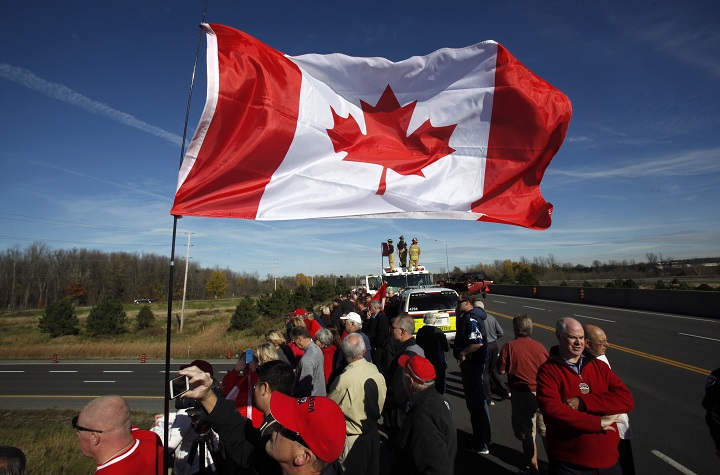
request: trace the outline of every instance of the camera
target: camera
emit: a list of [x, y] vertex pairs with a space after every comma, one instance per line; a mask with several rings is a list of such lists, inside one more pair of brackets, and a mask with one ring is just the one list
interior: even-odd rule
[[[181, 410], [185, 409], [187, 414], [191, 419], [191, 427], [199, 434], [203, 434], [209, 431], [211, 427], [208, 420], [208, 414], [202, 404], [201, 400], [194, 398], [187, 398], [179, 397], [175, 399], [175, 406], [176, 410]], [[213, 385], [212, 390], [218, 398], [222, 398], [222, 393], [220, 388]]]
[[192, 398], [179, 397], [175, 399], [175, 407], [177, 410], [195, 408], [195, 407], [202, 408], [202, 402], [198, 399]]

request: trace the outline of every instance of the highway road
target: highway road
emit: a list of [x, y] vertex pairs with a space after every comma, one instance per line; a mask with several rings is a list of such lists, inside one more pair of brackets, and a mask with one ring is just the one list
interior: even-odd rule
[[[500, 343], [512, 337], [511, 317], [526, 312], [536, 322], [533, 337], [547, 347], [555, 345], [554, 324], [560, 317], [573, 317], [584, 323], [592, 323], [604, 329], [611, 344], [607, 354], [614, 370], [630, 389], [635, 399], [635, 410], [629, 415], [636, 437], [632, 444], [638, 474], [720, 474], [720, 459], [716, 459], [701, 405], [706, 375], [720, 364], [720, 321], [686, 316], [636, 311], [489, 294], [485, 304], [487, 310], [497, 316], [506, 333]], [[108, 394], [121, 394], [127, 397], [132, 409], [162, 413], [164, 363], [155, 361], [145, 363], [112, 361], [94, 362], [61, 361], [55, 364], [48, 362], [0, 362], [0, 408], [38, 407], [80, 408], [92, 397]], [[459, 454], [456, 473], [466, 473], [470, 467], [483, 473], [514, 473], [520, 465], [520, 446], [510, 430], [510, 403], [503, 400], [491, 408], [494, 446], [491, 456]], [[461, 440], [471, 431], [457, 365], [452, 361], [448, 373], [448, 398], [454, 409]], [[231, 368], [234, 362], [230, 360], [212, 360], [218, 375]], [[173, 370], [186, 361], [172, 363]], [[541, 449], [541, 460], [548, 460]]]

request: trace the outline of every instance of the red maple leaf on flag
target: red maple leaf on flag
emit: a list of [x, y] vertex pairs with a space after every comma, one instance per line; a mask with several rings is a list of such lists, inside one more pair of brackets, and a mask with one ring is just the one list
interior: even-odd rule
[[355, 119], [350, 114], [347, 119], [340, 116], [331, 108], [335, 126], [327, 131], [336, 153], [343, 151], [348, 152], [343, 160], [378, 164], [383, 167], [379, 185], [376, 194], [381, 195], [385, 193], [387, 169], [390, 168], [397, 173], [407, 176], [412, 175], [425, 176], [421, 169], [456, 151], [449, 146], [449, 140], [457, 124], [439, 127], [432, 126], [429, 119], [408, 136], [407, 131], [417, 100], [401, 107], [389, 84], [376, 105], [372, 106], [361, 100], [361, 108], [364, 113], [367, 135], [363, 135]]

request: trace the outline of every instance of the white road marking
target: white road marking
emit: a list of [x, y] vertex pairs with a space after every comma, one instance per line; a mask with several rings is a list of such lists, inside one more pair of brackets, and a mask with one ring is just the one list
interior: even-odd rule
[[617, 321], [605, 319], [602, 318], [585, 316], [585, 315], [574, 314], [573, 316], [575, 317], [582, 318], [604, 321], [614, 323]]
[[[631, 309], [626, 309], [614, 307], [597, 305], [596, 307], [610, 309], [615, 311], [651, 315], [655, 315], [665, 317], [681, 319], [702, 321], [703, 322], [715, 324], [720, 324], [720, 319], [716, 319], [700, 317], [683, 316], [657, 312], [646, 311]], [[582, 303], [574, 302], [552, 301], [554, 303], [560, 305], [572, 305], [586, 307], [589, 305]], [[504, 297], [516, 298], [516, 299], [537, 301], [539, 299], [532, 297], [510, 296], [505, 295]]]
[[528, 306], [523, 306], [524, 308], [528, 308], [530, 309], [546, 311], [548, 309], [543, 308]]
[[697, 475], [696, 473], [685, 467], [672, 459], [661, 452], [657, 450], [651, 450], [651, 452], [662, 460], [670, 465], [682, 473], [686, 475]]
[[117, 381], [82, 381], [85, 383], [114, 383]]
[[720, 339], [718, 339], [707, 337], [696, 335], [689, 334], [683, 333], [677, 333], [680, 335], [692, 337], [696, 338], [705, 339], [709, 340], [716, 341], [720, 342]]
[[120, 370], [106, 370], [102, 372], [105, 373], [131, 373], [134, 371]]
[[0, 370], [0, 373], [23, 373], [26, 371], [20, 370]]
[[48, 372], [53, 373], [76, 373], [79, 371], [73, 370], [51, 370]]
[[502, 304], [506, 304], [507, 302], [502, 301], [498, 301], [494, 300], [493, 303], [493, 304], [498, 303]]

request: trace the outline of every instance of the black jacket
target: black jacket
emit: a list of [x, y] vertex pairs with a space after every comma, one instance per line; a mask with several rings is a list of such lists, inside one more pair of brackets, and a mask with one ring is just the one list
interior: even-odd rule
[[453, 414], [449, 404], [434, 388], [430, 387], [410, 397], [409, 409], [401, 429], [395, 440], [390, 473], [395, 474], [445, 474], [450, 475], [454, 473], [454, 463], [457, 450], [457, 439], [456, 426]]
[[245, 474], [274, 475], [282, 473], [279, 464], [267, 454], [264, 446], [279, 426], [271, 415], [266, 416], [261, 429], [253, 427], [252, 422], [237, 411], [234, 401], [225, 399], [218, 399], [213, 411], [207, 415], [212, 428], [218, 435], [227, 456], [231, 459], [235, 466], [231, 473]]
[[442, 330], [437, 327], [430, 325], [424, 325], [416, 334], [416, 340], [418, 345], [424, 350], [426, 358], [432, 363], [435, 368], [440, 367], [447, 368], [447, 361], [445, 356], [445, 352], [449, 351], [449, 345], [446, 337]]
[[402, 383], [403, 373], [403, 368], [399, 365], [398, 360], [399, 356], [403, 354], [414, 355], [418, 354], [424, 356], [423, 350], [416, 342], [414, 338], [410, 338], [404, 342], [399, 342], [391, 339], [385, 347], [382, 360], [386, 362], [380, 370], [385, 378], [387, 390], [386, 394], [386, 398], [383, 410], [383, 418], [385, 426], [391, 430], [399, 430], [405, 417], [405, 412], [408, 400], [408, 396]]

